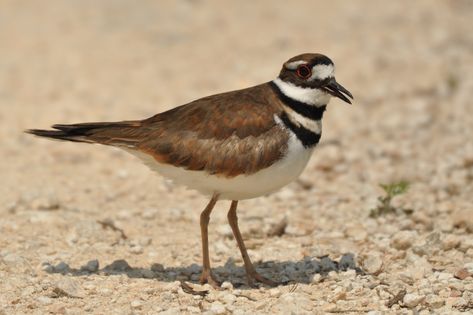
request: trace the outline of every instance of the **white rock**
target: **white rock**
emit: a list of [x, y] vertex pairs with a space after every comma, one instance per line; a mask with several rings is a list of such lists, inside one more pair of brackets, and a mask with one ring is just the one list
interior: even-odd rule
[[230, 294], [225, 294], [222, 299], [225, 304], [229, 304], [229, 305], [233, 304], [236, 300], [237, 299], [235, 295], [228, 293]]
[[143, 249], [142, 246], [138, 245], [136, 245], [131, 247], [130, 247], [129, 251], [131, 252], [129, 253], [136, 254], [141, 254], [143, 253]]
[[435, 275], [437, 276], [438, 280], [442, 281], [446, 281], [452, 278], [453, 276], [452, 274], [445, 272], [436, 272]]
[[57, 282], [54, 289], [57, 294], [61, 296], [62, 295], [69, 297], [78, 298], [82, 298], [86, 295], [82, 288], [79, 282], [73, 279], [67, 278], [63, 278], [63, 279]]
[[465, 263], [463, 267], [470, 273], [473, 274], [473, 262], [468, 262], [470, 263]]
[[403, 301], [404, 305], [410, 308], [416, 307], [416, 306], [424, 300], [425, 300], [425, 296], [409, 293], [404, 296]]
[[344, 278], [347, 279], [349, 279], [354, 280], [356, 277], [356, 271], [352, 269], [350, 269], [340, 275]]
[[44, 305], [48, 305], [52, 303], [52, 299], [46, 296], [41, 296], [37, 298], [37, 301], [42, 304]]
[[98, 290], [99, 293], [104, 296], [109, 296], [113, 293], [111, 289], [109, 288], [103, 287], [99, 287]]
[[130, 304], [130, 306], [134, 309], [138, 309], [142, 308], [143, 304], [140, 300], [133, 300]]
[[226, 311], [225, 307], [222, 303], [218, 302], [213, 302], [211, 305], [210, 310], [210, 314], [221, 315], [221, 314], [225, 314]]
[[321, 275], [317, 273], [318, 274], [314, 274], [311, 280], [311, 283], [316, 284], [320, 282], [322, 278], [322, 276]]
[[[222, 289], [228, 290], [232, 290], [233, 288], [233, 284], [231, 282], [225, 281], [224, 281], [221, 286]], [[199, 273], [201, 269], [200, 268], [199, 266]]]
[[383, 263], [382, 254], [378, 252], [372, 252], [368, 257], [363, 260], [363, 269], [367, 272], [371, 274], [377, 275], [382, 271], [383, 267]]

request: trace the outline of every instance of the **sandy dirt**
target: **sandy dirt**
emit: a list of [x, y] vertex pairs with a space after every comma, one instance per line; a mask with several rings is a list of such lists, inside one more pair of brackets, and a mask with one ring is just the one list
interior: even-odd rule
[[[324, 313], [417, 314], [473, 312], [473, 122], [471, 94], [473, 90], [473, 8], [472, 1], [338, 1], [325, 2], [303, 1], [214, 2], [208, 1], [34, 1], [0, 0], [0, 288], [0, 314], [320, 314]], [[276, 78], [283, 61], [302, 52], [324, 52], [336, 62], [338, 80], [356, 96], [353, 107], [333, 99], [325, 116], [322, 141], [300, 179], [272, 195], [239, 203], [240, 224], [251, 255], [263, 275], [285, 283], [276, 288], [246, 286], [242, 261], [226, 221], [227, 202], [220, 202], [212, 216], [210, 228], [210, 254], [217, 277], [225, 282], [222, 291], [211, 290], [197, 281], [201, 268], [199, 214], [208, 200], [195, 192], [171, 185], [125, 152], [107, 147], [41, 140], [22, 133], [25, 128], [44, 128], [56, 123], [141, 119], [208, 94], [250, 86]], [[384, 192], [378, 185], [403, 179], [411, 183], [409, 191], [392, 200], [397, 212], [374, 218], [368, 216]], [[191, 294], [181, 280], [197, 291], [209, 290], [204, 296]], [[283, 228], [276, 236], [273, 229], [282, 224]]]

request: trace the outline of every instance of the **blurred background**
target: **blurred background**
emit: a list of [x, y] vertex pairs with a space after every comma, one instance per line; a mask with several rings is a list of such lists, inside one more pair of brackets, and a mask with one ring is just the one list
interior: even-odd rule
[[[250, 255], [256, 260], [293, 261], [305, 256], [355, 254], [360, 264], [369, 252], [379, 253], [386, 279], [412, 289], [421, 278], [431, 276], [436, 267], [452, 274], [473, 258], [473, 244], [469, 241], [473, 227], [473, 123], [471, 94], [473, 90], [473, 2], [468, 0], [434, 1], [195, 1], [69, 0], [30, 1], [0, 0], [0, 175], [0, 258], [14, 253], [15, 269], [0, 269], [20, 278], [0, 287], [13, 294], [31, 280], [19, 275], [45, 261], [64, 261], [77, 267], [92, 258], [107, 263], [119, 258], [143, 267], [158, 261], [166, 267], [200, 263], [198, 215], [207, 200], [193, 191], [170, 185], [162, 178], [153, 174], [132, 157], [113, 148], [46, 141], [23, 134], [25, 128], [45, 128], [55, 123], [141, 119], [206, 95], [255, 85], [276, 78], [283, 62], [302, 52], [319, 52], [327, 55], [336, 63], [337, 80], [351, 91], [356, 98], [353, 107], [333, 99], [325, 117], [322, 141], [301, 179], [274, 195], [241, 203], [242, 227], [247, 238], [257, 240]], [[407, 285], [399, 272], [413, 262], [399, 253], [417, 242], [421, 243], [435, 231], [441, 241], [448, 237], [457, 237], [456, 246], [438, 249], [436, 255], [444, 259], [432, 261], [419, 255], [430, 271]], [[386, 217], [368, 218], [384, 191], [378, 186], [403, 180], [411, 183], [408, 191], [395, 199], [394, 206], [414, 211]], [[213, 245], [214, 263], [220, 267], [236, 250], [225, 229], [226, 203], [221, 203], [214, 216]], [[112, 246], [115, 235], [95, 222], [109, 218], [130, 235], [130, 239]], [[285, 237], [275, 238], [257, 234], [286, 219]], [[392, 240], [401, 229], [413, 243], [398, 249]], [[22, 310], [30, 301], [12, 305], [7, 294], [0, 301], [10, 309]], [[375, 305], [385, 305], [368, 291], [364, 297]], [[117, 286], [111, 279], [96, 277], [106, 285]], [[50, 279], [43, 271], [37, 279]], [[462, 290], [457, 298], [468, 299]], [[445, 298], [432, 290], [434, 297]], [[153, 310], [151, 304], [142, 309]]]

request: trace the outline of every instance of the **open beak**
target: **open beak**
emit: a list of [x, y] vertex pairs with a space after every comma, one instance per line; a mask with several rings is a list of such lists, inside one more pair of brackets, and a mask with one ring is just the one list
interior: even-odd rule
[[337, 97], [346, 102], [350, 104], [351, 104], [351, 100], [349, 98], [353, 99], [353, 97], [351, 93], [341, 85], [340, 84], [336, 82], [335, 78], [332, 78], [326, 85], [321, 88], [333, 96]]

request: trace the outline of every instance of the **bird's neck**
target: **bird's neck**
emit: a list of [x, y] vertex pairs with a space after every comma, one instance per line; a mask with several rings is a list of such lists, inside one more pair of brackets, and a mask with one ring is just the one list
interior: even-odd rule
[[322, 129], [322, 122], [323, 114], [326, 109], [326, 105], [330, 99], [329, 95], [318, 89], [305, 88], [294, 85], [278, 78], [270, 82], [271, 87], [283, 105], [283, 111], [277, 117], [277, 122], [282, 124], [292, 132], [298, 139], [304, 147], [309, 148], [315, 146], [320, 140]]

